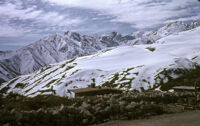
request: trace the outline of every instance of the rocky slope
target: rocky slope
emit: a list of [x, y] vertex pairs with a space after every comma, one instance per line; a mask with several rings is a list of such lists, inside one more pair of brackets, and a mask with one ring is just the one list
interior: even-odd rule
[[184, 74], [181, 72], [188, 69], [195, 69], [196, 65], [200, 65], [200, 46], [199, 42], [200, 38], [200, 26], [191, 30], [187, 30], [183, 32], [177, 32], [174, 34], [167, 36], [155, 41], [153, 44], [136, 45], [126, 46], [127, 45], [122, 46], [109, 48], [92, 55], [83, 57], [77, 58], [73, 60], [69, 60], [54, 64], [48, 65], [44, 67], [38, 71], [28, 75], [20, 76], [6, 83], [3, 83], [0, 87], [1, 90], [8, 90], [8, 92], [16, 92], [28, 96], [34, 96], [40, 94], [55, 94], [61, 96], [73, 96], [69, 90], [70, 89], [86, 87], [95, 81], [97, 86], [119, 88], [127, 90], [135, 89], [140, 90], [152, 88], [156, 88], [159, 89], [160, 83], [164, 84], [166, 82], [171, 78], [176, 78]]
[[192, 29], [200, 25], [200, 22], [194, 22], [191, 24], [185, 24], [182, 22], [173, 22], [153, 32], [148, 33], [141, 33], [139, 32], [134, 34], [126, 35], [122, 35], [118, 33], [114, 32], [107, 35], [97, 36], [99, 35], [81, 35], [77, 33], [68, 31], [64, 33], [60, 34], [51, 35], [40, 40], [19, 50], [15, 51], [0, 52], [0, 76], [1, 80], [7, 81], [16, 77], [20, 75], [28, 74], [33, 72], [48, 64], [56, 63], [62, 61], [92, 54], [94, 54], [103, 49], [111, 47], [115, 47], [121, 45], [149, 44], [153, 43], [157, 40], [168, 35], [187, 30]]

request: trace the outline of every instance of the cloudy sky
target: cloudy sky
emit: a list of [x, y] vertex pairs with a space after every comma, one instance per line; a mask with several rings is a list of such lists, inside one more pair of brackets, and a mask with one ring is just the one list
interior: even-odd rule
[[144, 31], [156, 28], [164, 24], [178, 20], [181, 21], [185, 21], [200, 20], [200, 3], [197, 2], [197, 0], [0, 0], [0, 50], [14, 50], [20, 48], [33, 42], [49, 34], [70, 30], [82, 33], [83, 34], [92, 34], [96, 33], [100, 34], [115, 31], [125, 34], [137, 31]]

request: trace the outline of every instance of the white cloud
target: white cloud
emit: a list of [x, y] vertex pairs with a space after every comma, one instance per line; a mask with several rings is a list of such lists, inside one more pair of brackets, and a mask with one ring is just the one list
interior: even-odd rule
[[187, 10], [183, 9], [175, 10], [177, 6], [173, 5], [178, 3], [170, 3], [164, 4], [156, 3], [152, 6], [147, 6], [146, 4], [140, 5], [139, 6], [135, 5], [126, 4], [122, 7], [120, 7], [124, 9], [119, 9], [119, 7], [117, 7], [110, 11], [109, 13], [114, 15], [117, 17], [111, 21], [119, 22], [123, 22], [126, 23], [133, 24], [138, 28], [148, 28], [156, 26], [160, 24], [166, 20], [170, 18], [178, 17], [179, 16], [183, 16], [187, 14]]
[[[185, 20], [189, 19], [187, 18], [183, 18], [184, 16], [188, 16], [189, 12], [187, 10], [192, 8], [187, 8], [188, 6], [193, 4], [198, 1], [184, 0], [174, 0], [170, 1], [166, 0], [43, 0], [57, 5], [66, 6], [77, 7], [93, 9], [102, 11], [103, 14], [111, 15], [115, 17], [115, 18], [110, 21], [114, 22], [118, 22], [132, 24], [134, 27], [139, 28], [149, 28], [154, 27], [161, 24], [167, 20], [174, 18], [177, 18]], [[200, 9], [200, 7], [199, 7], [195, 9]]]
[[[69, 26], [76, 25], [83, 22], [85, 20], [84, 19], [69, 17], [67, 14], [63, 15], [57, 12], [53, 11], [46, 12], [40, 9], [37, 9], [36, 6], [32, 6], [24, 9], [22, 3], [18, 1], [17, 3], [11, 3], [7, 2], [3, 4], [0, 4], [0, 36], [19, 36], [30, 31], [35, 29], [34, 26], [35, 25], [47, 25], [50, 27], [65, 27]], [[17, 22], [14, 23], [18, 26], [12, 26], [10, 22], [13, 20], [24, 21], [30, 21], [35, 22], [28, 27], [24, 27], [23, 25], [25, 24], [17, 24]], [[21, 27], [19, 26], [22, 25]]]
[[93, 8], [95, 9], [96, 7], [101, 8], [103, 7], [104, 9], [106, 5], [107, 6], [115, 4], [128, 2], [130, 0], [44, 0], [42, 1], [50, 2], [54, 4], [63, 5], [67, 5], [77, 7], [82, 7]]
[[6, 24], [0, 24], [0, 37], [12, 37], [20, 36], [25, 33], [24, 32], [23, 30], [16, 29]]
[[33, 7], [25, 9], [21, 9], [21, 5], [8, 3], [6, 4], [0, 5], [0, 15], [3, 16], [8, 16], [10, 18], [15, 18], [23, 20], [31, 19], [35, 19], [37, 17], [43, 12], [41, 11], [33, 9], [35, 8]]
[[77, 18], [73, 18], [69, 16], [66, 14], [67, 15], [62, 15], [57, 12], [46, 12], [45, 14], [39, 15], [41, 16], [37, 19], [35, 19], [37, 22], [42, 23], [46, 23], [52, 26], [56, 26], [54, 25], [62, 27], [63, 26], [75, 25], [83, 22], [85, 20], [83, 19]]
[[67, 16], [67, 14], [63, 15], [57, 12], [53, 11], [49, 12], [44, 12], [46, 11], [36, 9], [36, 7], [34, 6], [24, 9], [22, 9], [21, 4], [14, 4], [8, 3], [4, 5], [0, 5], [0, 16], [7, 16], [9, 18], [16, 19], [14, 18], [21, 20], [31, 20], [42, 23], [54, 25], [61, 26], [72, 25], [77, 23], [81, 23], [83, 20], [84, 19], [74, 18]]
[[30, 32], [30, 30], [26, 29], [23, 28], [16, 25], [17, 26], [10, 25], [9, 23], [9, 19], [5, 17], [1, 17], [0, 24], [0, 37], [12, 37], [21, 36], [27, 32]]
[[163, 23], [168, 23], [178, 21], [187, 21], [200, 20], [200, 15], [198, 16], [193, 16], [181, 18], [174, 19], [172, 20], [168, 20]]

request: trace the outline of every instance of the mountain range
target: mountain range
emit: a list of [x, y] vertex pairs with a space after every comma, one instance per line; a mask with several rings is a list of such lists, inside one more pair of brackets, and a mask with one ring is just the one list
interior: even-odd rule
[[190, 24], [186, 24], [177, 21], [177, 22], [170, 23], [163, 27], [155, 31], [146, 33], [140, 32], [133, 33], [129, 35], [123, 35], [119, 33], [115, 32], [105, 35], [82, 35], [78, 33], [69, 31], [48, 36], [34, 43], [27, 46], [16, 51], [0, 51], [0, 81], [8, 81], [20, 75], [26, 75], [38, 70], [46, 65], [63, 61], [83, 56], [85, 56], [97, 53], [98, 51], [112, 47], [116, 47], [122, 45], [131, 45], [146, 44], [150, 44], [161, 38], [169, 35], [175, 33], [192, 29], [200, 25], [200, 22], [194, 22]]
[[200, 46], [199, 42], [200, 38], [200, 22], [194, 22], [190, 24], [186, 24], [182, 22], [174, 22], [164, 26], [157, 30], [152, 32], [144, 33], [139, 32], [128, 35], [124, 35], [114, 32], [108, 35], [104, 35], [100, 36], [96, 35], [83, 35], [73, 32], [67, 32], [60, 34], [51, 35], [17, 51], [0, 52], [0, 77], [4, 80], [11, 80], [0, 85], [0, 90], [6, 89], [10, 92], [14, 92], [29, 96], [34, 96], [40, 94], [55, 94], [61, 96], [70, 96], [72, 95], [69, 89], [81, 88], [86, 87], [94, 83], [98, 86], [105, 87], [112, 87], [127, 90], [138, 90], [154, 88], [159, 90], [161, 82], [163, 83], [167, 82], [171, 78], [176, 78], [182, 75], [182, 73], [175, 70], [180, 70], [195, 69], [196, 65], [200, 65]]

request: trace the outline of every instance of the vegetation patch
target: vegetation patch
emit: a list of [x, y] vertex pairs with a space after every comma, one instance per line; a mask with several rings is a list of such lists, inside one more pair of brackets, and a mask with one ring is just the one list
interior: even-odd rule
[[21, 81], [25, 81], [31, 78], [31, 76], [26, 77], [24, 80]]
[[[175, 70], [175, 73], [181, 75], [180, 77], [173, 79], [175, 78], [169, 78], [168, 82], [167, 82], [163, 84], [161, 84], [161, 88], [159, 89], [164, 90], [168, 90], [175, 86], [195, 86], [195, 84], [198, 86], [200, 86], [200, 66], [196, 66], [196, 68], [194, 69], [188, 70], [184, 69], [186, 70], [179, 70], [181, 69]], [[171, 70], [170, 72], [172, 72]]]
[[9, 81], [7, 85], [10, 85], [16, 82], [19, 78], [18, 76], [17, 78], [15, 78], [10, 81]]
[[[43, 79], [52, 73], [53, 73], [58, 70], [58, 69], [59, 68], [55, 69], [50, 72], [46, 74], [40, 78], [33, 82], [34, 83], [38, 82], [38, 85], [42, 80]], [[35, 86], [37, 86], [36, 84]]]
[[[135, 74], [135, 75], [139, 74], [138, 72], [134, 73], [130, 73], [131, 70], [135, 69], [135, 67], [130, 67], [132, 68], [129, 68], [121, 72], [117, 73], [114, 74], [111, 79], [110, 79], [102, 84], [103, 87], [119, 88], [121, 88], [129, 90], [131, 87], [132, 81], [136, 78], [134, 77], [127, 77], [128, 75]], [[137, 66], [140, 67], [142, 66]]]
[[[32, 83], [36, 83], [36, 82], [38, 83], [34, 85], [33, 88], [40, 84], [40, 83], [42, 80], [43, 79], [49, 75], [57, 71], [58, 69], [58, 68], [52, 71], [47, 74], [46, 74], [34, 82]], [[43, 83], [51, 79], [56, 76], [61, 74], [75, 67], [76, 66], [67, 66], [65, 70], [62, 72], [55, 75], [44, 81], [43, 82]], [[54, 81], [53, 79], [52, 81]]]
[[54, 83], [54, 82], [58, 80], [56, 79], [54, 79], [49, 82], [44, 86], [42, 88], [46, 87], [50, 87], [50, 85]]
[[44, 66], [43, 68], [41, 68], [40, 72], [43, 72], [51, 68], [51, 66], [49, 65]]
[[41, 90], [36, 91], [41, 93], [43, 93], [41, 94], [48, 92], [52, 92], [55, 96], [56, 92], [57, 91], [53, 90], [53, 87], [49, 88], [51, 89]]
[[73, 83], [73, 81], [71, 80], [64, 85], [67, 86]]
[[119, 88], [123, 88], [130, 89], [131, 88], [132, 80], [125, 82], [119, 84]]
[[138, 76], [139, 74], [139, 72], [134, 72], [136, 73], [132, 73]]
[[74, 59], [70, 59], [72, 60], [69, 60], [63, 64], [59, 66], [61, 67], [59, 68], [62, 68], [66, 66], [68, 64], [73, 62], [74, 61], [76, 60]]
[[[51, 77], [44, 81], [42, 82], [44, 83], [55, 77], [62, 74], [64, 75], [61, 77], [65, 77], [65, 74], [63, 74], [65, 72], [75, 67], [73, 66], [68, 66], [65, 70]], [[62, 79], [57, 79], [59, 81]], [[52, 81], [53, 81], [53, 80], [52, 79]]]
[[71, 76], [78, 72], [79, 71], [81, 70], [79, 69], [78, 69], [73, 72], [72, 73], [70, 76]]
[[191, 59], [194, 60], [199, 57], [197, 56], [196, 56]]
[[152, 52], [153, 52], [157, 49], [154, 47], [147, 47], [146, 49]]
[[110, 80], [109, 80], [102, 84], [102, 87], [108, 87], [112, 88], [117, 87], [117, 86], [118, 85], [114, 84], [117, 79], [118, 81], [119, 77], [119, 73], [115, 73]]
[[[151, 89], [154, 89], [158, 87], [160, 87], [161, 90], [166, 91], [171, 89], [175, 86], [194, 86], [196, 83], [198, 87], [199, 85], [200, 87], [200, 66], [196, 66], [196, 68], [194, 69], [183, 69], [179, 68], [175, 69], [165, 69], [155, 76], [155, 83], [153, 88]], [[173, 76], [174, 75], [178, 78], [174, 78]]]
[[7, 94], [7, 92], [10, 88], [8, 85], [7, 86], [1, 89], [0, 91], [0, 95], [3, 94]]
[[7, 82], [1, 78], [0, 79], [0, 87], [2, 83]]
[[15, 88], [19, 88], [23, 89], [26, 85], [27, 84], [21, 83], [17, 83], [15, 87]]
[[96, 95], [84, 97], [80, 97], [72, 99], [65, 97], [60, 97], [52, 95], [39, 95], [35, 97], [31, 98], [16, 94], [11, 93], [6, 96], [0, 96], [0, 125], [19, 126], [23, 125], [28, 126], [67, 126], [83, 126], [94, 125], [108, 121], [113, 120], [123, 120], [142, 119], [157, 115], [168, 113], [172, 113], [181, 112], [193, 109], [200, 109], [200, 104], [194, 104], [192, 101], [187, 104], [186, 99], [195, 97], [195, 95], [191, 93], [183, 93], [155, 92], [141, 92], [134, 91], [132, 92], [126, 92], [118, 94]]

